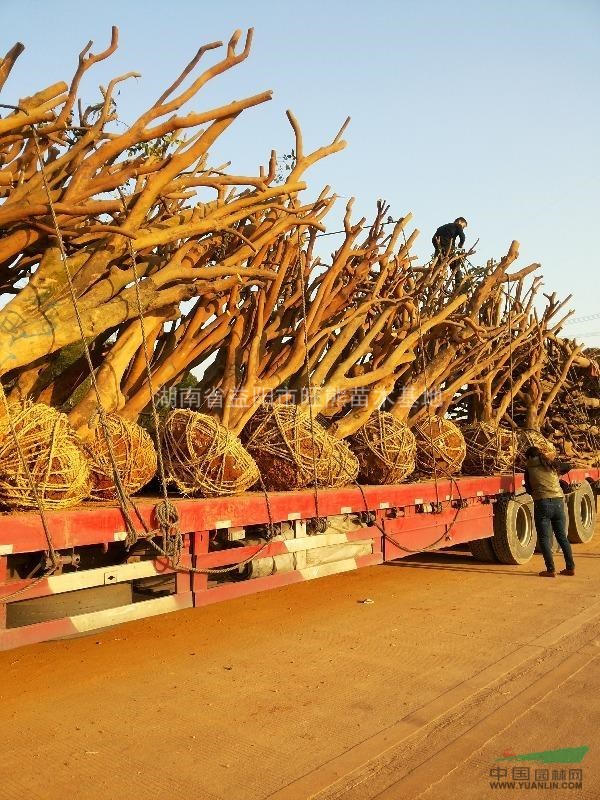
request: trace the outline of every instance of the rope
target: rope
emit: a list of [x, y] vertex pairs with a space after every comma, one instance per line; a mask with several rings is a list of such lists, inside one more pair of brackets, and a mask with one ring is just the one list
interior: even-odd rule
[[[509, 380], [510, 398], [511, 418], [514, 424], [514, 410], [513, 357], [512, 310], [511, 284], [509, 279], [507, 283], [508, 321], [509, 349]], [[516, 491], [516, 465], [517, 451], [516, 434], [513, 426], [511, 427], [512, 445], [512, 463], [511, 463], [513, 487], [513, 497]]]
[[[150, 395], [151, 410], [153, 419], [156, 449], [160, 481], [163, 499], [161, 504], [157, 505], [155, 512], [160, 525], [163, 537], [162, 548], [169, 551], [169, 541], [175, 548], [174, 552], [179, 560], [180, 555], [183, 544], [178, 527], [179, 517], [177, 509], [169, 501], [163, 454], [159, 428], [160, 422], [156, 404], [144, 317], [142, 306], [136, 255], [130, 238], [125, 236], [134, 275], [134, 282], [139, 321], [142, 338], [145, 363], [146, 378]], [[127, 206], [120, 186], [118, 191], [125, 212]]]
[[[317, 234], [315, 238], [318, 238], [335, 235], [345, 234], [347, 232], [344, 228], [343, 230], [334, 231], [321, 233]], [[385, 222], [381, 223], [381, 227], [388, 225], [395, 224], [402, 221], [402, 218], [397, 220], [389, 219]], [[373, 226], [369, 225], [363, 225], [361, 229], [369, 229]]]
[[394, 484], [402, 481], [415, 470], [416, 454], [416, 441], [415, 436], [406, 423], [397, 420], [391, 412], [378, 410], [350, 438], [352, 450], [359, 462], [359, 475], [366, 484]]
[[51, 576], [55, 572], [57, 567], [51, 569], [46, 571], [41, 575], [30, 583], [11, 593], [0, 597], [0, 603], [5, 603], [5, 602], [29, 591], [42, 581]]
[[238, 571], [242, 567], [258, 558], [263, 551], [270, 545], [272, 539], [267, 539], [256, 553], [233, 565], [224, 567], [206, 568], [202, 568], [187, 566], [181, 566], [177, 564], [173, 564], [172, 556], [150, 538], [149, 544], [161, 555], [167, 560], [169, 567], [179, 572], [185, 572], [195, 574], [209, 575], [214, 574], [218, 575]]
[[251, 488], [259, 480], [259, 470], [256, 463], [237, 437], [213, 417], [186, 409], [175, 409], [168, 415], [161, 429], [161, 438], [165, 448], [169, 480], [174, 482], [183, 495], [193, 495], [199, 492], [204, 497], [237, 495]]
[[[161, 547], [152, 540], [153, 530], [149, 530], [134, 502], [127, 496], [118, 472], [114, 450], [108, 433], [104, 410], [86, 337], [71, 273], [69, 269], [66, 252], [46, 175], [36, 129], [32, 123], [31, 128], [42, 180], [47, 198], [63, 264], [76, 317], [93, 388], [96, 394], [98, 415], [110, 456], [119, 503], [127, 528], [126, 546], [131, 547], [139, 538], [127, 508], [128, 501], [144, 529], [144, 535], [154, 549], [166, 558], [173, 569], [177, 570], [183, 546], [183, 537], [178, 526], [179, 518], [177, 509], [169, 500], [166, 488], [166, 479], [160, 444], [157, 450], [163, 489], [163, 502], [157, 505], [155, 511], [165, 547]], [[158, 415], [152, 389], [151, 371], [139, 289], [139, 278], [135, 253], [127, 236], [134, 274], [138, 309], [141, 326], [148, 381], [152, 399], [152, 408], [158, 436]], [[256, 558], [269, 545], [269, 539], [255, 555], [232, 567], [207, 570], [186, 567], [184, 571], [204, 573], [221, 573], [235, 570]], [[56, 570], [58, 564], [41, 504], [40, 511], [54, 566], [52, 571]], [[269, 529], [272, 537], [274, 529], [272, 514], [266, 490], [261, 480], [262, 488], [265, 493], [269, 522]], [[33, 481], [32, 486], [36, 499], [39, 499]], [[30, 476], [28, 466], [24, 460], [24, 466]], [[36, 584], [32, 583], [27, 589]]]
[[275, 528], [269, 496], [262, 477], [259, 472], [259, 482], [265, 498], [268, 520], [269, 534], [266, 541], [255, 554], [231, 566], [211, 568], [200, 568], [180, 565], [180, 558], [183, 547], [183, 536], [179, 527], [179, 516], [176, 506], [168, 500], [156, 506], [155, 513], [161, 529], [166, 532], [172, 543], [171, 547], [167, 550], [159, 545], [150, 538], [148, 542], [159, 554], [166, 558], [169, 566], [176, 571], [194, 574], [217, 575], [238, 571], [242, 567], [254, 561], [269, 545], [275, 536]]
[[[2, 385], [0, 382], [0, 393], [5, 409], [9, 425], [21, 463], [26, 475], [32, 491], [38, 509], [48, 548], [48, 553], [52, 566], [38, 581], [54, 573], [58, 568], [60, 564], [60, 560], [56, 553], [46, 516], [44, 506], [37, 490], [37, 486], [33, 479], [27, 460], [26, 460], [16, 431], [13, 424], [12, 417], [7, 399]], [[35, 127], [31, 125], [38, 155], [38, 159], [41, 164], [41, 157], [37, 141]], [[19, 107], [3, 105], [3, 107], [24, 110]], [[24, 589], [6, 597], [11, 597], [24, 591]], [[27, 110], [25, 114], [30, 114]], [[3, 600], [7, 598], [0, 598]]]
[[491, 422], [482, 421], [472, 423], [461, 428], [467, 447], [466, 459], [463, 463], [463, 471], [472, 475], [486, 474], [490, 472], [494, 474], [507, 474], [511, 469], [511, 463], [514, 457], [514, 441], [510, 431]]
[[180, 565], [180, 558], [183, 547], [183, 535], [179, 528], [179, 515], [176, 507], [169, 501], [156, 506], [155, 512], [161, 529], [167, 531], [175, 546], [175, 554], [171, 546], [168, 551], [159, 545], [151, 539], [148, 540], [150, 545], [161, 555], [166, 558], [169, 566], [176, 571], [197, 574], [209, 575], [213, 574], [218, 575], [238, 571], [242, 567], [252, 562], [259, 557], [269, 545], [275, 536], [275, 528], [269, 496], [261, 476], [259, 474], [259, 482], [263, 491], [267, 509], [269, 534], [265, 542], [256, 553], [239, 562], [230, 566], [210, 568], [200, 568]]
[[[372, 523], [386, 539], [399, 549], [409, 554], [417, 554], [437, 550], [440, 543], [450, 538], [449, 534], [457, 522], [462, 506], [463, 500], [459, 484], [453, 476], [448, 476], [456, 487], [459, 495], [459, 504], [456, 508], [454, 517], [445, 532], [437, 539], [428, 545], [415, 550], [409, 548], [395, 540], [374, 518]], [[365, 507], [366, 512], [370, 513], [367, 500], [363, 488], [360, 484], [356, 483], [361, 493]]]
[[[303, 346], [304, 344], [304, 365], [306, 376], [308, 391], [308, 399], [311, 437], [313, 442], [315, 441], [314, 430], [313, 391], [310, 370], [307, 322], [306, 286], [302, 261], [302, 257], [300, 231], [299, 227], [296, 228], [298, 247], [298, 268], [302, 300]], [[312, 447], [313, 474], [314, 482], [314, 496], [316, 520], [317, 529], [320, 525], [318, 486], [318, 476], [316, 454], [316, 446]], [[289, 196], [290, 202], [293, 199]]]
[[[436, 497], [436, 504], [438, 509], [440, 507], [437, 463], [435, 455], [432, 415], [431, 412], [431, 401], [427, 369], [427, 364], [423, 339], [421, 312], [419, 298], [417, 298], [416, 306], [419, 335], [419, 339], [425, 387], [426, 412], [428, 417], [429, 429], [429, 434], [431, 446], [431, 453], [433, 468], [433, 473]], [[407, 247], [407, 242], [404, 230], [402, 231], [405, 247]]]
[[43, 503], [40, 497], [28, 463], [23, 452], [13, 421], [9, 405], [2, 385], [0, 382], [0, 393], [5, 409], [8, 422], [22, 466], [29, 482], [35, 501], [37, 505], [48, 548], [48, 554], [52, 565], [51, 569], [42, 577], [46, 577], [54, 573], [58, 568], [60, 564], [60, 560], [56, 553], [51, 533], [49, 527]]
[[269, 535], [270, 539], [274, 538], [275, 534], [275, 529], [269, 495], [261, 474], [259, 470], [259, 481], [265, 500], [268, 517]]
[[[128, 529], [128, 547], [139, 539], [126, 504], [131, 504], [147, 535], [151, 537], [153, 531], [149, 531], [133, 501], [127, 496], [119, 475], [112, 443], [108, 434], [105, 414], [79, 307], [66, 252], [47, 178], [36, 129], [32, 123], [31, 128], [42, 180], [48, 203], [72, 302], [90, 375], [90, 379], [96, 396], [98, 417], [104, 434], [112, 465], [119, 503]], [[149, 538], [150, 545], [167, 559], [175, 570], [178, 566], [183, 544], [183, 536], [179, 529], [179, 517], [177, 509], [169, 500], [161, 445], [158, 441], [157, 451], [163, 498], [162, 503], [157, 505], [155, 511], [163, 542], [162, 547]], [[151, 368], [143, 316], [136, 257], [131, 242], [127, 236], [129, 253], [132, 262], [148, 384], [151, 395], [151, 404], [156, 433], [158, 438], [158, 415], [153, 391]], [[314, 429], [314, 417], [307, 328], [306, 287], [302, 265], [300, 231], [298, 227], [298, 263], [302, 294], [302, 311], [305, 366], [309, 396], [311, 435]], [[20, 446], [16, 439], [18, 449], [38, 504], [53, 566], [52, 572], [56, 570], [58, 561], [47, 524], [42, 504]], [[269, 538], [257, 553], [231, 567], [204, 569], [185, 567], [186, 572], [206, 574], [221, 574], [236, 570], [258, 557], [270, 544]], [[417, 303], [419, 334], [427, 397], [426, 402], [432, 440], [433, 436], [426, 358], [423, 343], [420, 308]], [[316, 456], [313, 448], [314, 493], [317, 521], [320, 521], [318, 498], [318, 478]], [[261, 478], [261, 486], [265, 494], [271, 536], [274, 529], [268, 494]], [[440, 507], [437, 466], [432, 452], [437, 507]], [[45, 578], [46, 573], [28, 586], [8, 597], [13, 596], [29, 588]], [[449, 534], [449, 529], [441, 539], [416, 553], [431, 548]], [[451, 527], [455, 522], [460, 510], [459, 506]], [[399, 548], [409, 552], [413, 552], [397, 544]], [[6, 398], [2, 391], [4, 401], [8, 409]], [[15, 439], [16, 432], [10, 422]], [[359, 487], [365, 501], [364, 491]], [[380, 528], [385, 536], [393, 540]], [[123, 194], [119, 191], [124, 205]], [[393, 220], [383, 224], [393, 224]]]
[[[31, 123], [34, 144], [40, 169], [40, 173], [48, 202], [56, 237], [58, 242], [61, 259], [67, 280], [72, 303], [75, 313], [92, 385], [96, 396], [98, 417], [103, 431], [113, 470], [113, 476], [121, 510], [124, 516], [129, 540], [137, 541], [137, 534], [127, 508], [127, 497], [118, 472], [114, 451], [107, 427], [104, 410], [88, 343], [86, 337], [72, 276], [68, 264], [67, 256], [48, 182], [41, 152], [36, 127]], [[135, 508], [138, 519], [142, 521], [140, 513]]]

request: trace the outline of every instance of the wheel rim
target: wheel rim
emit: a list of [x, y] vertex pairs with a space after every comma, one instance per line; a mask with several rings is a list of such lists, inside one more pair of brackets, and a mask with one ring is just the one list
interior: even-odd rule
[[593, 522], [593, 511], [591, 499], [588, 494], [583, 494], [580, 499], [580, 514], [583, 526], [587, 529], [591, 527]]
[[524, 506], [520, 506], [517, 508], [515, 524], [517, 537], [521, 545], [526, 546], [530, 542], [532, 534], [532, 529], [530, 516]]

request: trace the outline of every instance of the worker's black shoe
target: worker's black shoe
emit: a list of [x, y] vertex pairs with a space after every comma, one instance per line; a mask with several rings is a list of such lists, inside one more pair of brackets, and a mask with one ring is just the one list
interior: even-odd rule
[[573, 568], [566, 568], [560, 571], [561, 576], [562, 575], [569, 576], [574, 576], [575, 574], [575, 569]]
[[543, 570], [545, 571], [540, 572], [539, 575], [541, 577], [545, 577], [552, 578], [556, 577], [556, 575], [555, 571]]

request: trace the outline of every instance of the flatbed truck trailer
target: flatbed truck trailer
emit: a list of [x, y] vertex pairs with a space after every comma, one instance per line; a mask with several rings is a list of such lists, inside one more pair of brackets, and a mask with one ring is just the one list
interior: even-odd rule
[[[27, 512], [0, 514], [0, 650], [88, 633], [126, 622], [182, 609], [201, 606], [303, 581], [388, 562], [421, 552], [468, 544], [475, 558], [511, 564], [527, 563], [537, 546], [531, 498], [523, 492], [523, 474], [488, 477], [468, 476], [390, 485], [264, 493], [255, 491], [238, 496], [203, 499], [168, 498], [177, 509], [181, 548], [177, 562], [162, 556], [148, 541], [148, 531], [157, 531], [156, 513], [161, 497], [141, 496], [135, 498], [139, 537], [133, 546], [118, 504], [87, 503], [72, 509], [44, 513], [58, 567], [48, 575], [49, 540], [39, 513]], [[587, 542], [593, 537], [600, 480], [600, 469], [573, 470], [565, 477], [570, 539], [574, 542]]]

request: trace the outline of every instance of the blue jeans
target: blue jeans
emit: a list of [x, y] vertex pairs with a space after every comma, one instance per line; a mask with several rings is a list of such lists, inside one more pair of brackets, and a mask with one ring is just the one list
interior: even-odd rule
[[539, 499], [534, 502], [534, 518], [539, 541], [547, 571], [555, 571], [552, 549], [552, 537], [554, 533], [565, 558], [566, 568], [574, 569], [574, 563], [571, 546], [567, 538], [565, 504], [562, 498]]

